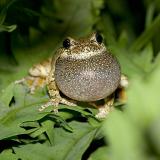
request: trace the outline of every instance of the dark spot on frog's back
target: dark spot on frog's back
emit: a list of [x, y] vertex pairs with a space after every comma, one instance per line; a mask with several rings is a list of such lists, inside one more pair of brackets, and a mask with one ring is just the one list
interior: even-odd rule
[[94, 101], [102, 99], [113, 93], [118, 86], [120, 81], [120, 66], [116, 58], [109, 53], [105, 52], [102, 53], [86, 59], [61, 58], [60, 58], [56, 61], [55, 74], [55, 80], [60, 91], [64, 93], [66, 96], [79, 101]]

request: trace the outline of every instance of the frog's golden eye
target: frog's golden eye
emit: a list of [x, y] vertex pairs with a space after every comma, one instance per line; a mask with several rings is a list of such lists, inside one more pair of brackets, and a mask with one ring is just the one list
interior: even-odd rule
[[95, 38], [96, 36], [96, 40], [100, 45], [103, 41], [103, 37], [98, 33], [96, 33]]
[[70, 38], [69, 40], [68, 38], [63, 41], [63, 46], [65, 49], [69, 49], [71, 45]]

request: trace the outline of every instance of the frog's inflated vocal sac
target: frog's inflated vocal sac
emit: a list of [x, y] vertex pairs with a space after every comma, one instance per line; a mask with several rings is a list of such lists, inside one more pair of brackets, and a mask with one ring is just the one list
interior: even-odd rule
[[[97, 115], [98, 118], [105, 117], [111, 108], [110, 104], [112, 105], [111, 100], [107, 98], [119, 87], [124, 84], [125, 77], [121, 75], [120, 65], [117, 60], [107, 49], [103, 43], [103, 37], [99, 34], [95, 33], [84, 39], [80, 39], [76, 40], [72, 38], [68, 38], [63, 41], [63, 47], [57, 50], [56, 54], [52, 59], [49, 66], [44, 69], [41, 65], [41, 69], [37, 69], [37, 67], [33, 67], [30, 71], [30, 75], [35, 76], [47, 76], [47, 84], [48, 90], [50, 97], [50, 101], [41, 107], [40, 111], [47, 107], [51, 105], [58, 106], [59, 102], [60, 103], [72, 106], [76, 106], [76, 101], [90, 102], [94, 102], [98, 100], [105, 99], [105, 103], [104, 106], [99, 108], [100, 111]], [[60, 96], [60, 91], [68, 98], [64, 98]], [[75, 101], [70, 101], [69, 99], [73, 100]]]

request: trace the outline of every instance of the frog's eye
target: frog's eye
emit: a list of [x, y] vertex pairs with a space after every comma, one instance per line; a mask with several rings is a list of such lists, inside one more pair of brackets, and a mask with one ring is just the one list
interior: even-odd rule
[[66, 49], [70, 48], [71, 44], [70, 39], [68, 39], [68, 38], [64, 40], [63, 43], [63, 47]]
[[96, 36], [96, 40], [100, 45], [102, 43], [103, 39], [103, 37], [98, 33], [96, 33], [95, 38]]

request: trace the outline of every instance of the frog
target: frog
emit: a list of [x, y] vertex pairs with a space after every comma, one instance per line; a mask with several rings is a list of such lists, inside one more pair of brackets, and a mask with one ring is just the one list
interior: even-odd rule
[[[30, 75], [28, 79], [34, 79], [34, 83], [32, 83], [31, 91], [33, 94], [37, 84], [41, 86], [47, 85], [49, 96], [50, 97], [49, 101], [41, 106], [39, 109], [40, 113], [49, 106], [54, 106], [54, 112], [57, 113], [58, 111], [58, 105], [62, 104], [75, 107], [77, 106], [77, 102], [83, 102], [88, 103], [97, 108], [98, 112], [94, 117], [101, 118], [105, 118], [109, 112], [113, 110], [114, 98], [114, 92], [119, 88], [121, 89], [124, 97], [124, 89], [128, 87], [128, 81], [127, 77], [122, 74], [120, 64], [118, 60], [107, 48], [104, 43], [103, 36], [96, 32], [95, 32], [84, 38], [75, 39], [71, 37], [67, 37], [63, 42], [62, 46], [56, 52], [53, 57], [48, 59], [48, 60], [34, 66], [28, 71]], [[104, 104], [99, 106], [95, 102], [104, 99]], [[61, 93], [64, 95], [62, 97]]]

